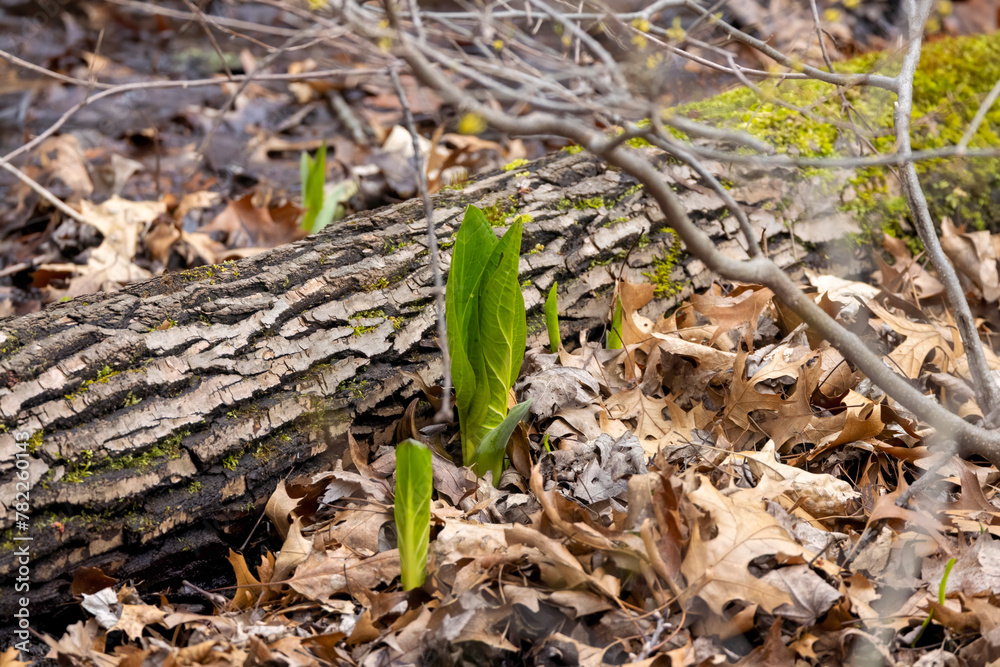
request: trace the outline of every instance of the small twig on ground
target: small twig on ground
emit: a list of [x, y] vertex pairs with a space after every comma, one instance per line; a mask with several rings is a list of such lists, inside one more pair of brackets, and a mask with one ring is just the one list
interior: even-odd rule
[[[256, 73], [266, 69], [279, 57], [294, 46], [296, 42], [307, 41], [323, 30], [323, 26], [318, 26], [289, 38], [280, 46], [267, 55], [257, 66], [256, 70], [247, 74], [220, 109], [218, 109], [211, 127], [198, 147], [197, 152], [203, 155], [210, 145], [214, 135], [222, 123], [225, 114], [233, 105], [246, 88], [256, 77]], [[231, 75], [229, 81], [233, 80]]]
[[348, 130], [353, 141], [360, 146], [367, 146], [370, 142], [363, 125], [340, 91], [332, 88], [327, 94], [327, 98], [337, 117]]
[[68, 205], [54, 195], [42, 185], [13, 165], [7, 162], [0, 162], [0, 167], [11, 173], [40, 196], [43, 199], [66, 216], [81, 223], [95, 226], [93, 222], [89, 221], [85, 216]]
[[656, 620], [656, 625], [649, 637], [644, 640], [642, 649], [636, 657], [636, 661], [644, 660], [650, 657], [655, 649], [660, 644], [660, 638], [667, 630], [671, 628], [671, 623], [667, 622], [665, 615], [658, 610], [653, 613]]
[[[952, 441], [947, 441], [940, 446], [940, 450], [923, 474], [912, 484], [907, 487], [894, 502], [897, 507], [906, 508], [917, 493], [921, 493], [935, 482], [934, 476], [956, 453], [956, 444]], [[848, 568], [862, 551], [875, 540], [880, 531], [874, 529], [874, 523], [882, 524], [880, 520], [866, 526], [859, 540], [842, 564], [842, 568]]]
[[[23, 145], [0, 158], [0, 165], [8, 163], [13, 159], [34, 149], [64, 126], [81, 109], [102, 99], [137, 90], [170, 89], [178, 88], [182, 89], [211, 86], [218, 86], [223, 83], [238, 83], [252, 78], [258, 81], [298, 81], [385, 73], [383, 68], [357, 69], [340, 68], [293, 74], [256, 74], [252, 77], [246, 75], [234, 76], [232, 80], [224, 80], [213, 78], [183, 81], [152, 81], [138, 82], [108, 87], [100, 92], [90, 96], [66, 110], [61, 117], [45, 130]], [[80, 80], [80, 84], [86, 86], [88, 82]], [[99, 84], [94, 87], [100, 88], [103, 84]]]

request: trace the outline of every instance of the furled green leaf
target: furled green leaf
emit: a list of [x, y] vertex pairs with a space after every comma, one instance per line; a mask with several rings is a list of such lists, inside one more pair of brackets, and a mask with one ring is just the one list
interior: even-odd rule
[[524, 418], [531, 404], [531, 398], [514, 406], [500, 423], [486, 434], [480, 443], [476, 468], [476, 473], [484, 477], [487, 472], [492, 472], [492, 481], [495, 486], [498, 482], [502, 469], [503, 460], [507, 444], [518, 423]]
[[300, 161], [300, 175], [302, 179], [303, 204], [307, 208], [301, 223], [301, 228], [310, 233], [317, 231], [316, 222], [324, 207], [325, 162], [326, 152], [326, 145], [324, 141], [317, 152], [315, 159], [311, 158], [305, 153]]
[[303, 151], [300, 157], [300, 182], [302, 186], [302, 190], [303, 202], [305, 202], [308, 178], [313, 162], [311, 158], [307, 152]]
[[478, 208], [470, 206], [457, 233], [446, 290], [446, 317], [451, 368], [462, 437], [463, 458], [466, 464], [471, 464], [475, 457], [475, 448], [485, 431], [482, 427], [485, 420], [489, 396], [485, 386], [479, 386], [486, 372], [479, 332], [479, 303], [480, 285], [488, 260], [499, 241], [485, 217]]
[[622, 349], [623, 345], [621, 336], [622, 328], [622, 308], [620, 298], [616, 296], [614, 313], [611, 326], [607, 336], [607, 349]]
[[486, 367], [485, 380], [479, 384], [488, 387], [489, 399], [486, 418], [484, 422], [486, 429], [492, 429], [502, 422], [507, 412], [507, 396], [519, 373], [526, 345], [526, 330], [525, 307], [518, 278], [522, 225], [519, 218], [509, 229], [493, 252], [486, 272], [495, 264], [496, 268], [480, 288], [480, 333], [483, 355]]
[[432, 459], [430, 449], [416, 440], [409, 439], [396, 446], [396, 484], [394, 509], [397, 531], [397, 543], [400, 557], [402, 585], [406, 591], [422, 586], [426, 577], [430, 522], [430, 511], [432, 488]]
[[346, 179], [329, 188], [324, 187], [324, 197], [322, 207], [314, 223], [310, 233], [317, 233], [322, 230], [332, 222], [343, 217], [345, 211], [344, 204], [358, 191], [358, 185], [352, 180]]
[[561, 341], [557, 308], [557, 291], [558, 283], [554, 282], [550, 290], [544, 305], [545, 317], [551, 352], [557, 354]]

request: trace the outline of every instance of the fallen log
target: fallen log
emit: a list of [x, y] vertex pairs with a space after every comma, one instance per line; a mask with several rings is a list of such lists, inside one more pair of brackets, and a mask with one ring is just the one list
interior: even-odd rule
[[[347, 431], [371, 448], [391, 443], [393, 421], [419, 392], [404, 370], [434, 384], [441, 377], [424, 216], [418, 200], [345, 218], [316, 236], [235, 263], [183, 271], [128, 286], [118, 292], [84, 296], [28, 316], [0, 321], [0, 533], [0, 615], [9, 619], [20, 595], [13, 592], [22, 537], [30, 537], [30, 599], [34, 615], [71, 601], [71, 573], [80, 566], [98, 567], [111, 576], [144, 582], [143, 591], [217, 572], [229, 548], [240, 549], [279, 478], [328, 466], [345, 451]], [[653, 317], [713, 279], [700, 261], [669, 250], [674, 237], [663, 228], [663, 216], [630, 179], [587, 156], [562, 153], [436, 195], [435, 220], [447, 262], [450, 244], [467, 204], [478, 204], [498, 226], [515, 215], [526, 216], [520, 269], [529, 320], [529, 344], [545, 339], [540, 303], [557, 279], [563, 339], [600, 330], [606, 322], [615, 278], [659, 277], [660, 295], [647, 309]], [[770, 176], [767, 195], [756, 185], [731, 190], [747, 207], [770, 255], [786, 268], [797, 264], [805, 252], [789, 238], [788, 219], [765, 203], [788, 195], [781, 177]], [[682, 165], [664, 167], [692, 216], [729, 252], [745, 256], [735, 222], [718, 196]], [[17, 509], [18, 452], [27, 463], [31, 497]], [[21, 508], [28, 525], [14, 523]]]

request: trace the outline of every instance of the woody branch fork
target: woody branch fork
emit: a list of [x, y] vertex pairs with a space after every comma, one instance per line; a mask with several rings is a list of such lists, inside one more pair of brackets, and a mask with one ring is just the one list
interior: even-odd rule
[[[417, 79], [462, 113], [476, 114], [500, 132], [518, 136], [549, 135], [571, 140], [643, 183], [689, 251], [724, 279], [764, 285], [888, 395], [936, 429], [939, 438], [955, 442], [961, 455], [978, 455], [1000, 465], [1000, 435], [995, 428], [1000, 412], [1000, 388], [988, 365], [975, 322], [955, 270], [941, 248], [916, 171], [909, 136], [913, 99], [913, 76], [920, 56], [923, 28], [931, 3], [927, 0], [907, 2], [906, 53], [899, 75], [847, 74], [802, 65], [776, 49], [719, 19], [694, 0], [682, 3], [704, 24], [774, 60], [784, 71], [767, 72], [739, 66], [731, 56], [714, 67], [741, 77], [812, 78], [836, 87], [871, 86], [895, 93], [896, 163], [901, 165], [901, 180], [919, 235], [942, 283], [968, 357], [971, 380], [986, 422], [976, 426], [953, 414], [890, 367], [857, 336], [823, 311], [787, 274], [762, 253], [744, 216], [738, 216], [749, 256], [743, 260], [724, 255], [689, 217], [651, 156], [626, 146], [626, 138], [643, 137], [701, 173], [700, 154], [758, 161], [764, 167], [777, 161], [796, 163], [796, 158], [772, 156], [773, 150], [754, 136], [701, 124], [666, 113], [637, 81], [629, 63], [617, 58], [582, 26], [585, 19], [599, 16], [610, 40], [626, 45], [637, 30], [634, 17], [596, 8], [588, 14], [562, 12], [555, 2], [525, 0], [524, 23], [504, 22], [487, 12], [423, 13], [387, 0], [381, 12], [349, 0], [334, 3], [338, 23], [346, 23], [372, 45], [373, 55], [404, 60]], [[533, 34], [545, 22], [561, 26], [562, 34], [573, 46], [571, 60]], [[665, 44], [671, 53], [704, 61], [704, 56], [688, 53], [682, 37], [679, 44]], [[598, 127], [622, 127], [625, 132], [613, 137]], [[886, 160], [885, 156], [852, 159], [856, 164]], [[682, 131], [690, 140], [682, 144], [670, 130]], [[503, 35], [501, 54], [489, 41]], [[739, 152], [715, 148], [722, 143], [738, 147]], [[459, 39], [468, 47], [456, 48]]]

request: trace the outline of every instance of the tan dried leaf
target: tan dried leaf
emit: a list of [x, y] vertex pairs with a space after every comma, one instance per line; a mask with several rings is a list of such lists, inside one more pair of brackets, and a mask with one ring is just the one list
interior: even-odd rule
[[139, 639], [146, 625], [161, 623], [166, 618], [166, 613], [158, 607], [151, 605], [133, 605], [127, 604], [123, 606], [122, 614], [117, 623], [111, 630], [122, 630], [133, 640]]
[[817, 474], [778, 462], [774, 441], [769, 441], [760, 451], [738, 452], [729, 455], [728, 460], [732, 462], [746, 461], [758, 482], [755, 488], [763, 497], [774, 498], [784, 493], [811, 515], [818, 518], [850, 514], [854, 503], [860, 499], [860, 494], [849, 484], [828, 474]]
[[400, 575], [400, 563], [398, 550], [389, 550], [368, 558], [360, 558], [344, 546], [333, 551], [313, 552], [305, 561], [298, 565], [295, 576], [288, 582], [292, 589], [311, 600], [321, 601], [339, 593], [349, 593], [355, 595], [369, 591], [377, 585], [388, 583]]
[[721, 614], [726, 604], [733, 600], [742, 600], [749, 604], [757, 604], [768, 613], [785, 604], [792, 604], [792, 599], [788, 592], [752, 575], [748, 569], [749, 562], [759, 557], [781, 554], [811, 558], [811, 554], [794, 541], [782, 527], [763, 509], [745, 504], [737, 504], [714, 488], [707, 477], [699, 475], [697, 479], [701, 485], [687, 493], [689, 501], [708, 514], [716, 527], [716, 535], [710, 538], [703, 533], [704, 527], [692, 516], [692, 522], [696, 524], [681, 570], [688, 582], [688, 595], [696, 595], [704, 600], [715, 613]]

